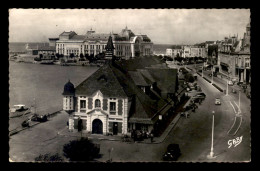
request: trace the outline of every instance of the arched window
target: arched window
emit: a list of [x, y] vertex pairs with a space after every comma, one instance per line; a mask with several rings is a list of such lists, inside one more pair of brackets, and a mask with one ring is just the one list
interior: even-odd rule
[[100, 108], [101, 107], [101, 103], [99, 99], [96, 99], [95, 102], [95, 108]]

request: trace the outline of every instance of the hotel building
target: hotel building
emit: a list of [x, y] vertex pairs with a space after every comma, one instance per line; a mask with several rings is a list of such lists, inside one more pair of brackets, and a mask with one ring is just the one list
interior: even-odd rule
[[88, 54], [89, 55], [96, 55], [100, 53], [105, 52], [105, 48], [108, 39], [110, 35], [111, 35], [115, 49], [114, 50], [114, 55], [120, 57], [127, 59], [131, 57], [140, 56], [153, 55], [153, 43], [150, 38], [146, 35], [138, 35], [134, 34], [131, 30], [126, 27], [118, 34], [113, 33], [109, 34], [105, 34], [97, 33], [93, 30], [87, 31], [86, 35], [77, 35], [74, 31], [66, 32], [65, 31], [59, 35], [59, 40], [56, 41], [56, 53], [62, 54], [65, 56], [69, 56], [71, 53], [78, 57], [81, 53], [84, 55]]

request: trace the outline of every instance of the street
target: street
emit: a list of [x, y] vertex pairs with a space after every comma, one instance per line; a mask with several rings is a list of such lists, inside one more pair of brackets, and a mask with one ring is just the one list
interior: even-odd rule
[[[175, 127], [171, 130], [169, 134], [163, 142], [159, 144], [129, 143], [118, 141], [113, 141], [93, 139], [94, 142], [100, 144], [100, 151], [101, 157], [97, 161], [106, 162], [109, 158], [109, 149], [113, 148], [110, 156], [114, 162], [120, 162], [124, 161], [135, 162], [148, 161], [146, 162], [162, 161], [162, 156], [166, 150], [168, 144], [173, 143], [179, 144], [182, 154], [178, 161], [182, 162], [187, 161], [205, 161], [209, 162], [224, 161], [228, 162], [235, 161], [250, 161], [250, 108], [249, 101], [243, 92], [241, 95], [241, 108], [242, 120], [241, 124], [234, 124], [236, 113], [238, 110], [236, 103], [238, 104], [238, 95], [229, 93], [228, 97], [222, 92], [221, 92], [201, 77], [198, 76], [197, 84], [201, 87], [203, 92], [206, 94], [206, 98], [195, 112], [191, 112], [189, 118], [181, 117]], [[62, 149], [63, 145], [73, 139], [78, 138], [75, 136], [69, 136], [59, 135], [59, 132], [66, 130], [66, 123], [68, 116], [65, 111], [60, 113], [49, 121], [35, 126], [10, 137], [10, 159], [13, 161], [33, 161], [35, 157], [40, 154], [53, 153], [57, 152], [62, 156]], [[212, 131], [212, 111], [215, 111], [214, 134], [214, 156], [218, 156], [214, 159], [208, 159], [207, 156], [210, 152]], [[240, 144], [230, 144], [233, 140], [243, 135]], [[228, 132], [231, 128], [237, 130], [236, 135], [229, 135]], [[215, 105], [215, 98], [221, 98], [221, 105]], [[215, 76], [216, 84], [221, 83], [221, 80], [217, 80]]]

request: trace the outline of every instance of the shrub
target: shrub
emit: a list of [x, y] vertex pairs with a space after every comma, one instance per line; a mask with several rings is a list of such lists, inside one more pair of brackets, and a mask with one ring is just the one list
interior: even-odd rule
[[88, 161], [93, 160], [93, 159], [98, 157], [100, 148], [98, 147], [89, 140], [86, 138], [81, 138], [80, 140], [76, 140], [70, 141], [67, 145], [66, 143], [63, 147], [64, 156], [70, 160], [71, 161]]
[[187, 73], [187, 75], [186, 73], [184, 77], [186, 82], [191, 82], [191, 83], [195, 81], [195, 78], [193, 77], [194, 76], [189, 73]]
[[53, 162], [58, 161], [59, 162], [63, 161], [63, 158], [57, 153], [53, 155], [52, 155], [49, 153], [42, 155], [40, 154], [37, 158], [36, 156], [35, 161], [49, 162]]

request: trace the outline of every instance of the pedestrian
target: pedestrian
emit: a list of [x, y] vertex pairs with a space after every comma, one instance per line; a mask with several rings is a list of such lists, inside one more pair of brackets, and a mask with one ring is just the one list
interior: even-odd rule
[[153, 142], [154, 132], [153, 128], [150, 133], [151, 143]]
[[133, 138], [135, 143], [137, 136], [135, 129], [133, 134], [135, 134], [133, 136], [135, 137]]
[[153, 136], [154, 136], [152, 132], [151, 132], [150, 136], [151, 140], [151, 144], [153, 141]]

